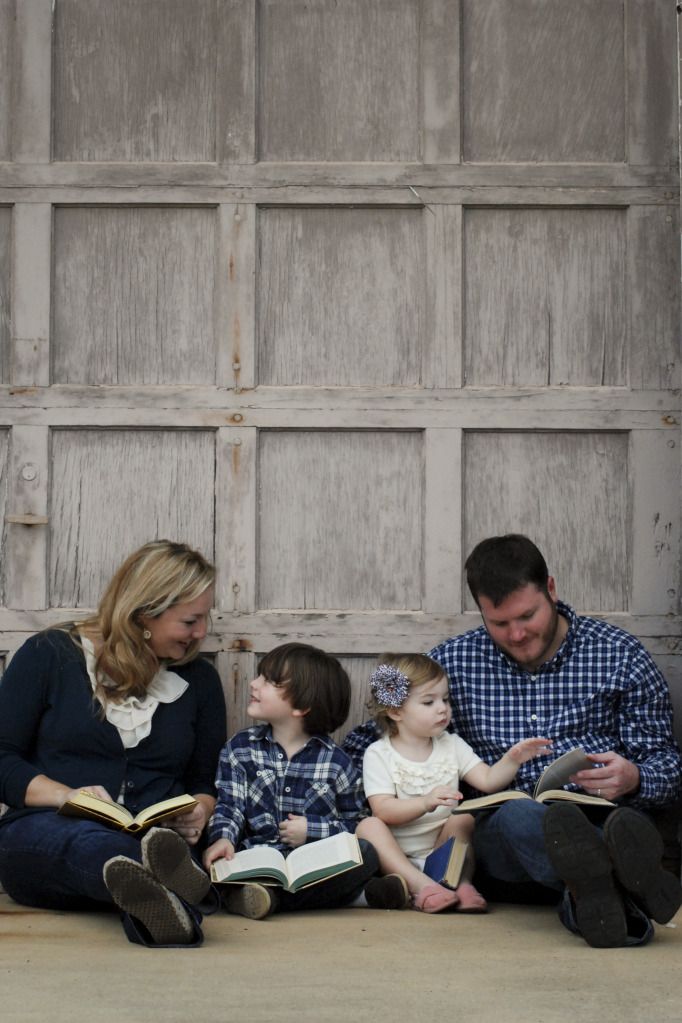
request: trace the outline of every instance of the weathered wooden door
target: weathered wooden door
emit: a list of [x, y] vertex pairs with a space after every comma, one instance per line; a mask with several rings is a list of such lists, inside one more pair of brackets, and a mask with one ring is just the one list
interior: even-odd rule
[[355, 682], [354, 720], [362, 717], [367, 671], [381, 649], [421, 650], [477, 621], [462, 584], [462, 559], [477, 540], [493, 531], [524, 530], [545, 549], [562, 597], [630, 628], [647, 642], [682, 693], [676, 650], [680, 639], [679, 274], [675, 3], [662, 0], [0, 0], [0, 380], [1, 644], [10, 654], [28, 632], [92, 606], [115, 565], [138, 543], [163, 534], [198, 545], [219, 564], [217, 607], [210, 644], [226, 685], [232, 728], [242, 724], [245, 687], [259, 653], [290, 637], [318, 643], [342, 656]]

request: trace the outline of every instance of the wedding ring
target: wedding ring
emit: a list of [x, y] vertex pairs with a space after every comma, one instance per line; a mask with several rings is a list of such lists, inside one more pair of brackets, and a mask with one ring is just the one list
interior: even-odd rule
[[597, 791], [597, 796], [600, 797], [601, 795], [601, 790], [599, 787]]

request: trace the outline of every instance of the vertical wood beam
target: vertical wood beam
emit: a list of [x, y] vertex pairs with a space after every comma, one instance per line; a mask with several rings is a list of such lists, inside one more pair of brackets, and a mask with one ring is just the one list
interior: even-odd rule
[[679, 426], [668, 430], [632, 431], [630, 438], [630, 466], [632, 502], [632, 547], [631, 558], [632, 572], [630, 613], [634, 615], [662, 615], [676, 613], [679, 605], [679, 556], [680, 536], [678, 488], [666, 485], [665, 481], [678, 479], [680, 432]]
[[257, 24], [258, 0], [218, 0], [218, 26], [216, 102], [216, 160], [218, 164], [248, 164], [257, 160], [256, 108]]
[[50, 325], [52, 210], [49, 203], [32, 204], [16, 203], [13, 213], [12, 303], [13, 332], [9, 371], [11, 384], [47, 386], [50, 381], [49, 341]]
[[421, 39], [421, 85], [422, 161], [427, 164], [459, 164], [461, 160], [460, 88], [460, 0], [422, 0]]
[[423, 611], [431, 613], [455, 614], [462, 612], [462, 453], [463, 431], [459, 429], [426, 429], [425, 434], [424, 542], [424, 590]]
[[52, 0], [16, 0], [16, 26], [15, 39], [16, 81], [13, 123], [13, 160], [18, 163], [49, 163], [51, 156], [51, 91], [52, 69]]
[[424, 269], [426, 294], [422, 368], [422, 384], [428, 388], [457, 388], [462, 386], [463, 341], [462, 300], [463, 277], [462, 268], [462, 206], [437, 205], [424, 210], [424, 226], [426, 238], [426, 264]]
[[254, 428], [219, 428], [216, 438], [216, 561], [218, 572], [216, 595], [216, 607], [222, 611], [246, 612], [255, 610], [256, 594], [256, 539], [257, 517], [256, 471], [258, 431]]
[[48, 513], [48, 487], [49, 431], [47, 427], [13, 426], [11, 446], [7, 534], [5, 571], [6, 575], [7, 607], [21, 609], [43, 609], [47, 607], [47, 551], [48, 529], [46, 520]]
[[217, 386], [234, 387], [237, 391], [255, 387], [255, 296], [256, 208], [253, 204], [222, 204], [219, 208], [219, 217], [216, 298], [216, 336], [218, 340], [217, 371]]

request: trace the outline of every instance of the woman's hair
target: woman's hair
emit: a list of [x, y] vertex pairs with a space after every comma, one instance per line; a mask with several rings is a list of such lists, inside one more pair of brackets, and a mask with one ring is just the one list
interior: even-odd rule
[[[95, 614], [73, 626], [72, 632], [91, 629], [101, 635], [101, 645], [96, 656], [96, 673], [99, 695], [107, 700], [121, 700], [130, 695], [144, 695], [159, 667], [159, 659], [144, 638], [142, 616], [156, 618], [175, 605], [195, 601], [215, 580], [215, 568], [198, 552], [183, 544], [162, 539], [145, 544], [126, 559], [109, 583]], [[184, 664], [196, 657], [201, 642], [193, 641], [182, 658], [172, 664]], [[115, 686], [103, 684], [106, 676]]]
[[350, 709], [351, 687], [348, 675], [336, 658], [320, 649], [304, 643], [289, 643], [277, 647], [264, 656], [258, 664], [258, 673], [268, 680], [282, 685], [287, 699], [294, 709], [307, 712], [302, 719], [303, 726], [307, 734], [329, 734], [345, 722]]
[[[370, 678], [370, 694], [367, 707], [382, 734], [396, 735], [398, 731], [396, 722], [389, 716], [389, 712], [398, 708], [413, 689], [438, 680], [445, 674], [441, 665], [424, 654], [398, 654], [386, 653], [381, 656], [379, 667]], [[389, 682], [377, 685], [372, 683], [378, 676], [385, 675]], [[383, 665], [396, 670], [392, 672], [382, 672]]]

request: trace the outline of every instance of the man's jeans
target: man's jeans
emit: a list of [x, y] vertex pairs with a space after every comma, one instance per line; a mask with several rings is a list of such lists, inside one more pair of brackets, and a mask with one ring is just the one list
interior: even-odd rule
[[535, 882], [561, 893], [564, 886], [551, 865], [545, 849], [543, 822], [546, 806], [533, 800], [516, 800], [505, 803], [495, 812], [477, 815], [474, 837], [474, 848], [477, 864], [490, 876], [509, 883], [522, 883]]
[[104, 883], [102, 874], [104, 863], [113, 856], [124, 855], [141, 862], [141, 846], [137, 838], [95, 822], [64, 817], [51, 810], [28, 813], [0, 825], [0, 882], [11, 897], [20, 904], [50, 909], [75, 910], [113, 906], [111, 897]]

